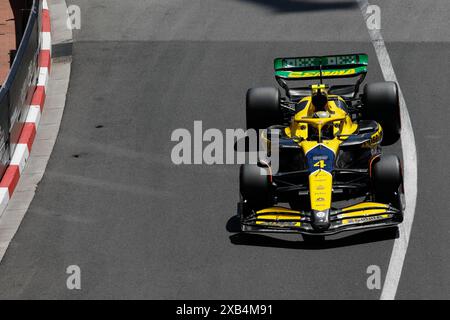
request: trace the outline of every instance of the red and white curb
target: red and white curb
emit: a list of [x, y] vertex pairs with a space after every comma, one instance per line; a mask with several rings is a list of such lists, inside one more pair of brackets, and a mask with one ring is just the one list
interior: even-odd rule
[[38, 64], [39, 70], [38, 82], [32, 100], [27, 117], [10, 163], [3, 177], [0, 182], [0, 217], [6, 208], [9, 201], [12, 196], [29, 157], [36, 134], [37, 129], [44, 106], [45, 102], [49, 76], [51, 68], [51, 32], [50, 13], [48, 7], [47, 0], [43, 0], [42, 23], [42, 29], [40, 33], [40, 41], [41, 45]]

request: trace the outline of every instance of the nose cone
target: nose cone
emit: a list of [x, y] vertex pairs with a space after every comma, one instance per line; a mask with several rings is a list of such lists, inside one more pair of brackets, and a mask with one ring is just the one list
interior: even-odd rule
[[320, 211], [314, 210], [312, 216], [312, 227], [317, 231], [324, 231], [328, 230], [330, 226], [329, 217], [329, 210]]

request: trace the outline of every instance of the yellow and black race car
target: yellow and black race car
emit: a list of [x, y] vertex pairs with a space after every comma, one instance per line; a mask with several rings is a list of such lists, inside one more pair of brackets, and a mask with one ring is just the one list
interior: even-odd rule
[[[240, 171], [240, 192], [239, 213], [242, 232], [281, 232], [323, 236], [349, 230], [389, 227], [403, 222], [403, 182], [401, 162], [396, 155], [382, 155], [380, 146], [394, 144], [400, 137], [401, 126], [398, 88], [395, 82], [384, 82], [368, 84], [360, 95], [359, 88], [367, 73], [368, 57], [365, 53], [317, 57], [276, 58], [274, 63], [276, 79], [285, 92], [283, 98], [279, 89], [270, 87], [248, 89], [246, 104], [247, 128], [262, 131], [261, 137], [270, 145], [276, 136], [279, 161], [276, 171], [270, 161], [260, 161], [256, 164], [242, 164]], [[342, 78], [358, 77], [356, 83], [327, 85], [323, 84], [324, 79], [336, 82]], [[304, 87], [291, 87], [287, 84], [296, 80], [311, 80], [317, 83]]]

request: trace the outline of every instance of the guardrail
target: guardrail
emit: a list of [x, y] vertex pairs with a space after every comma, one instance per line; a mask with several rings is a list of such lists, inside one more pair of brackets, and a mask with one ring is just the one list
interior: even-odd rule
[[42, 40], [40, 37], [42, 9], [42, 5], [40, 0], [34, 0], [30, 12], [27, 25], [10, 70], [6, 80], [0, 89], [0, 178], [3, 176], [10, 162], [26, 120], [31, 103], [32, 98], [38, 82], [39, 72], [39, 61], [40, 43]]

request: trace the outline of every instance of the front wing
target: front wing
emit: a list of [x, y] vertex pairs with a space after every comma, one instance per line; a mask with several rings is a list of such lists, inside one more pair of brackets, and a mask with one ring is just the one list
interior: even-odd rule
[[312, 216], [311, 212], [305, 211], [297, 211], [282, 207], [273, 207], [253, 212], [244, 219], [241, 219], [242, 232], [283, 233], [295, 233], [317, 235], [329, 235], [347, 231], [367, 229], [384, 228], [397, 225], [402, 222], [403, 218], [402, 211], [388, 205], [374, 202], [363, 202], [341, 209], [335, 209], [330, 211], [330, 227], [326, 230], [318, 232], [312, 226], [311, 222]]

